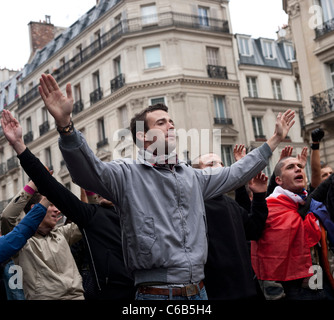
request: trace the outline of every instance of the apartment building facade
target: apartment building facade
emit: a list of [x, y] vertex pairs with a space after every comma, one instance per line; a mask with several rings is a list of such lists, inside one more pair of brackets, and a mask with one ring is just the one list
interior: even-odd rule
[[244, 123], [247, 134], [248, 147], [251, 149], [259, 146], [273, 134], [275, 120], [279, 112], [283, 113], [286, 109], [291, 109], [295, 111], [296, 115], [295, 119], [296, 123], [291, 129], [287, 138], [278, 148], [274, 153], [266, 170], [266, 174], [271, 174], [275, 165], [279, 159], [281, 150], [287, 145], [291, 145], [294, 148], [293, 153], [295, 155], [301, 152], [304, 145], [300, 130], [301, 124], [299, 115], [302, 111], [301, 93], [300, 84], [293, 74], [292, 62], [295, 61], [293, 44], [283, 28], [278, 33], [278, 40], [273, 39], [261, 38], [256, 39], [244, 34], [236, 34], [235, 39], [237, 50], [238, 66], [240, 86], [240, 94], [242, 102], [242, 110], [245, 123]]
[[326, 163], [334, 167], [334, 111], [333, 107], [334, 97], [334, 23], [334, 0], [282, 0], [283, 8], [289, 16], [289, 29], [292, 35], [295, 46], [297, 61], [294, 67], [294, 71], [296, 75], [300, 80], [302, 90], [303, 112], [304, 112], [305, 124], [303, 128], [303, 136], [306, 141], [311, 141], [311, 131], [316, 128], [321, 127], [325, 132], [325, 136], [320, 146], [321, 160]]
[[[75, 101], [72, 117], [76, 128], [82, 131], [94, 152], [103, 160], [109, 160], [124, 156], [136, 156], [136, 152], [129, 134], [128, 128], [131, 117], [146, 106], [159, 102], [166, 104], [178, 130], [179, 139], [191, 140], [177, 149], [181, 159], [192, 159], [198, 152], [211, 150], [218, 143], [225, 165], [233, 163], [232, 151], [235, 144], [246, 143], [247, 135], [244, 128], [239, 90], [238, 72], [233, 49], [233, 36], [230, 32], [228, 1], [222, 0], [197, 1], [187, 0], [180, 2], [161, 0], [152, 1], [114, 0], [102, 0], [71, 26], [33, 54], [22, 72], [22, 76], [17, 84], [18, 97], [7, 107], [22, 123], [25, 143], [47, 166], [53, 168], [55, 177], [78, 195], [80, 190], [71, 180], [58, 147], [58, 135], [53, 118], [48, 114], [38, 93], [39, 79], [42, 73], [52, 73], [65, 93], [65, 84], [71, 82]], [[28, 180], [19, 165], [10, 147], [2, 136], [0, 140], [3, 170], [0, 179], [1, 190], [0, 199], [6, 203]]]

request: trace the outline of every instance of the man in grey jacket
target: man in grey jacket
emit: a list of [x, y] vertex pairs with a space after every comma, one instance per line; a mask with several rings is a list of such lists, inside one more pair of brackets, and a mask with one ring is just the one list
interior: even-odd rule
[[[208, 299], [203, 285], [204, 271], [208, 248], [204, 200], [212, 198], [219, 194], [228, 192], [247, 182], [265, 167], [272, 152], [285, 137], [294, 122], [294, 112], [288, 110], [277, 117], [274, 135], [264, 144], [230, 167], [204, 169], [198, 170], [178, 160], [176, 155], [172, 153], [176, 145], [175, 128], [165, 106], [150, 106], [131, 120], [132, 135], [140, 149], [137, 160], [125, 159], [104, 162], [95, 156], [80, 132], [75, 129], [70, 116], [73, 108], [73, 99], [70, 83], [66, 87], [65, 97], [52, 76], [43, 74], [40, 80], [39, 90], [44, 103], [55, 120], [57, 129], [60, 134], [59, 146], [74, 182], [87, 190], [91, 190], [114, 203], [120, 215], [124, 256], [126, 266], [133, 275], [137, 286], [137, 299]], [[139, 121], [144, 121], [143, 129], [137, 125]]]

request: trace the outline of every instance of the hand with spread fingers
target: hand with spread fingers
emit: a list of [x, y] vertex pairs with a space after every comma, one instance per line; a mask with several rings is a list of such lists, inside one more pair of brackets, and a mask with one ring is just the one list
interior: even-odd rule
[[69, 82], [66, 86], [66, 96], [62, 93], [56, 81], [51, 74], [42, 74], [40, 81], [39, 91], [47, 109], [54, 118], [57, 126], [62, 127], [67, 127], [71, 120], [71, 115], [73, 108], [73, 99], [71, 85]]

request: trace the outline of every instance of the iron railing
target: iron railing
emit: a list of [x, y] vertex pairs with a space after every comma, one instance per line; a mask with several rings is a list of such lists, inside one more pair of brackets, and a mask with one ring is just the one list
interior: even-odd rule
[[334, 99], [334, 87], [329, 89], [312, 96], [310, 99], [311, 99], [311, 104], [313, 111], [313, 115], [315, 118], [330, 112], [333, 111]]
[[[69, 74], [78, 68], [83, 64], [95, 56], [102, 50], [110, 45], [122, 36], [128, 34], [141, 32], [160, 28], [173, 27], [177, 27], [223, 33], [229, 33], [228, 21], [219, 19], [207, 18], [203, 22], [203, 18], [199, 16], [173, 12], [168, 12], [155, 15], [148, 20], [148, 16], [122, 20], [121, 21], [89, 46], [83, 49], [76, 55], [53, 72], [53, 75], [57, 81], [62, 79]], [[39, 96], [38, 85], [37, 85], [20, 98], [18, 100], [18, 105], [19, 109], [34, 99]]]

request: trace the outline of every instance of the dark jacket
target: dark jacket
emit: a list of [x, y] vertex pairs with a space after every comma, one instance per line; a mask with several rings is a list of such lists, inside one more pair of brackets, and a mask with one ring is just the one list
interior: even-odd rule
[[46, 196], [64, 215], [77, 224], [81, 231], [90, 257], [90, 269], [94, 278], [98, 293], [94, 298], [101, 299], [134, 299], [135, 295], [135, 289], [133, 280], [129, 275], [125, 267], [123, 258], [119, 217], [116, 212], [112, 207], [104, 207], [94, 204], [88, 204], [81, 201], [71, 192], [50, 175], [50, 174], [41, 162], [27, 149], [22, 153], [18, 157], [23, 168], [36, 185], [40, 193]]
[[205, 268], [205, 284], [209, 300], [242, 299], [257, 297], [257, 293], [256, 282], [252, 268], [247, 240], [255, 240], [260, 237], [268, 214], [268, 211], [265, 199], [265, 193], [254, 194], [250, 212], [241, 207], [237, 202], [228, 196], [222, 195], [210, 200], [205, 201], [206, 217], [207, 215], [209, 249], [208, 250], [208, 259]]

